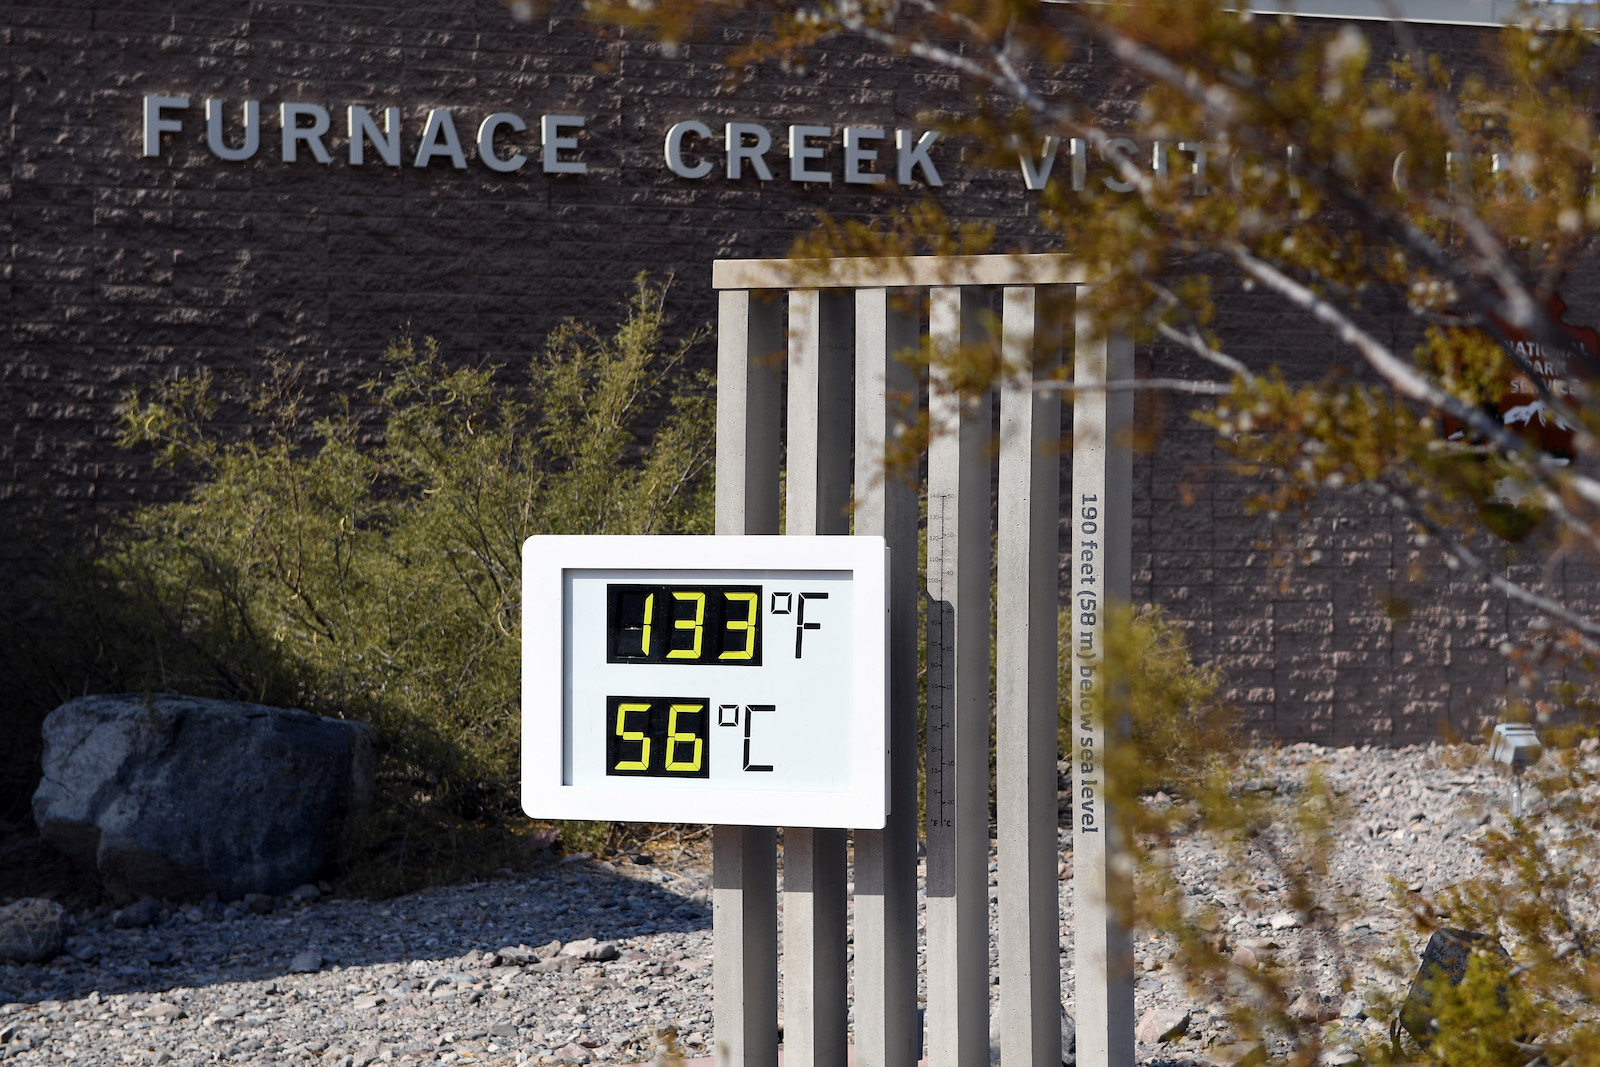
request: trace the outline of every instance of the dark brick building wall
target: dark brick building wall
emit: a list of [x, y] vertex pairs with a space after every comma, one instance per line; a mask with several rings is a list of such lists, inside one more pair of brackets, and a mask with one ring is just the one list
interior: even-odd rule
[[[18, 2], [0, 7], [5, 56], [0, 82], [6, 120], [0, 211], [7, 225], [0, 303], [0, 497], [8, 508], [127, 506], [172, 492], [141, 456], [114, 448], [117, 403], [129, 388], [200, 368], [247, 377], [286, 357], [309, 367], [321, 396], [353, 395], [402, 326], [438, 337], [454, 358], [518, 365], [536, 356], [549, 329], [564, 317], [609, 317], [639, 270], [677, 274], [674, 309], [684, 327], [714, 316], [709, 264], [716, 258], [781, 256], [821, 211], [865, 218], [899, 210], [926, 189], [895, 186], [893, 140], [877, 145], [888, 187], [844, 185], [837, 132], [824, 159], [833, 185], [789, 182], [784, 137], [789, 123], [926, 129], [921, 112], [961, 105], [949, 75], [847, 48], [817, 54], [801, 74], [759, 70], [738, 86], [728, 82], [720, 41], [676, 50], [605, 38], [563, 15], [519, 24], [494, 0], [396, 4], [178, 0]], [[1252, 728], [1284, 740], [1392, 742], [1433, 736], [1444, 719], [1466, 729], [1502, 703], [1506, 674], [1492, 646], [1522, 623], [1505, 607], [1410, 545], [1397, 521], [1362, 500], [1340, 499], [1290, 533], [1309, 559], [1288, 573], [1260, 546], [1273, 533], [1241, 508], [1248, 486], [1232, 476], [1179, 403], [1141, 400], [1141, 419], [1163, 431], [1137, 465], [1135, 591], [1190, 627], [1198, 656], [1223, 661]], [[661, 153], [665, 130], [683, 119], [760, 121], [773, 133], [773, 182], [728, 181], [720, 170], [693, 182], [670, 174]], [[942, 141], [933, 150], [948, 213], [995, 222], [1007, 247], [1040, 246], [1019, 170], [982, 170]], [[1220, 324], [1242, 355], [1275, 358], [1297, 377], [1319, 377], [1345, 356], [1259, 294], [1231, 294]], [[402, 111], [402, 166], [347, 163], [344, 108]], [[279, 103], [321, 104], [331, 116], [330, 164], [280, 159]], [[261, 146], [252, 160], [226, 163], [207, 150], [204, 99], [223, 100], [229, 144], [238, 144], [241, 102], [261, 101]], [[541, 114], [585, 115], [577, 153], [587, 174], [544, 174], [538, 158]], [[495, 174], [472, 149], [478, 122], [494, 111], [515, 111], [530, 127], [498, 142], [530, 157], [518, 173]], [[468, 165], [411, 166], [432, 108], [451, 109]], [[1111, 117], [1130, 109], [1125, 77], [1091, 50], [1060, 78], [1100, 94]], [[164, 134], [158, 158], [142, 155], [143, 99], [150, 95], [189, 97], [180, 132]], [[1430, 30], [1429, 41], [1466, 65], [1480, 63], [1487, 38], [1473, 30]], [[1174, 353], [1145, 350], [1140, 361], [1166, 375], [1186, 370]], [[1397, 624], [1382, 602], [1393, 595], [1411, 600], [1411, 617]], [[1594, 588], [1593, 573], [1553, 573], [1576, 592]], [[1398, 312], [1376, 323], [1400, 338], [1410, 326]]]

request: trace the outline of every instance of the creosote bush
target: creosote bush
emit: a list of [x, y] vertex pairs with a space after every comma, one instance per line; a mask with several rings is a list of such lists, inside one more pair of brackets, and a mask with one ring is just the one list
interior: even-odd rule
[[[1126, 681], [1109, 689], [1108, 716], [1124, 725], [1126, 740], [1106, 750], [1105, 779], [1129, 862], [1111, 872], [1127, 880], [1116, 901], [1132, 930], [1163, 935], [1172, 943], [1170, 970], [1211, 1013], [1225, 1017], [1243, 1055], [1261, 1043], [1253, 1061], [1313, 1065], [1355, 1053], [1367, 1064], [1427, 1063], [1460, 1067], [1517, 1067], [1600, 1063], [1600, 898], [1595, 858], [1600, 852], [1600, 744], [1578, 728], [1544, 731], [1551, 746], [1529, 781], [1539, 800], [1524, 818], [1498, 821], [1473, 842], [1483, 860], [1478, 874], [1430, 894], [1391, 878], [1391, 908], [1408, 919], [1391, 941], [1366, 941], [1345, 932], [1373, 906], [1339, 891], [1330, 865], [1340, 841], [1355, 832], [1354, 809], [1319, 766], [1284, 800], [1250, 787], [1251, 760], [1221, 716], [1208, 710], [1214, 675], [1184, 673], [1181, 643], [1162, 635], [1166, 623], [1122, 611], [1108, 619], [1107, 672]], [[1269, 910], [1249, 872], [1265, 867], [1284, 898], [1270, 907], [1294, 912], [1310, 944], [1298, 958], [1256, 962], [1237, 956], [1231, 917], [1186, 892], [1176, 868], [1175, 844], [1198, 835], [1230, 859], [1236, 890], [1252, 912]], [[1315, 996], [1318, 969], [1331, 963], [1344, 997], [1361, 1000], [1367, 1018], [1393, 1021], [1400, 1013], [1424, 943], [1439, 929], [1461, 929], [1487, 937], [1469, 957], [1464, 978], [1438, 974], [1426, 980], [1428, 1040], [1420, 1042], [1397, 1026], [1388, 1031], [1308, 1015], [1301, 995]], [[1482, 747], [1446, 750], [1446, 759], [1484, 759]]]
[[[1136, 610], [1114, 605], [1108, 613], [1106, 659], [1123, 687], [1119, 701], [1139, 758], [1138, 782], [1140, 791], [1181, 790], [1197, 784], [1215, 766], [1239, 758], [1241, 738], [1235, 730], [1233, 708], [1219, 697], [1223, 674], [1218, 666], [1196, 664], [1190, 655], [1184, 632], [1156, 606], [1145, 605]], [[1073, 655], [1074, 609], [1067, 605], [1058, 613], [1058, 651], [1060, 708], [1057, 749], [1065, 756], [1071, 753], [1075, 695], [1078, 691]]]
[[[295, 368], [282, 367], [247, 399], [259, 432], [230, 437], [216, 415], [231, 398], [208, 373], [175, 380], [130, 396], [120, 441], [180, 470], [195, 486], [181, 501], [148, 507], [107, 527], [87, 558], [75, 558], [48, 589], [63, 613], [77, 610], [78, 675], [67, 664], [37, 695], [53, 702], [86, 690], [174, 691], [294, 707], [373, 723], [390, 745], [380, 776], [382, 803], [349, 834], [353, 889], [381, 892], [510, 861], [525, 820], [505, 818], [518, 810], [520, 545], [531, 534], [709, 533], [714, 401], [709, 375], [686, 371], [684, 359], [703, 331], [674, 346], [665, 341], [667, 285], [641, 277], [614, 333], [572, 322], [556, 329], [520, 384], [511, 384], [497, 367], [451, 365], [437, 341], [403, 336], [388, 348], [385, 373], [367, 385], [375, 416], [348, 404], [332, 414], [312, 415]], [[606, 831], [585, 824], [567, 830], [586, 840]]]

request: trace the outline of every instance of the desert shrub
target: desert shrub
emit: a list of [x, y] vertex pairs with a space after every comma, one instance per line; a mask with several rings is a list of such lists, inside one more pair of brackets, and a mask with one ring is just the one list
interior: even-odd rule
[[246, 398], [259, 430], [239, 436], [218, 416], [237, 400], [204, 373], [130, 396], [121, 443], [153, 451], [157, 463], [178, 467], [194, 487], [179, 501], [147, 507], [118, 522], [55, 577], [56, 613], [81, 609], [79, 650], [94, 648], [90, 663], [67, 664], [51, 691], [168, 690], [296, 707], [373, 723], [391, 746], [382, 772], [386, 804], [357, 834], [359, 848], [391, 857], [423, 878], [447, 876], [461, 866], [473, 829], [514, 810], [519, 742], [520, 544], [534, 533], [694, 533], [711, 531], [714, 403], [709, 375], [685, 370], [686, 356], [703, 332], [675, 345], [666, 342], [665, 286], [641, 276], [619, 326], [610, 333], [573, 322], [556, 329], [520, 384], [509, 384], [497, 366], [451, 366], [437, 341], [403, 336], [389, 347], [384, 374], [366, 386], [372, 403], [313, 416], [296, 370], [282, 367]]
[[[1357, 809], [1320, 764], [1309, 767], [1303, 782], [1268, 784], [1215, 699], [1217, 674], [1191, 663], [1177, 630], [1156, 614], [1112, 614], [1107, 625], [1107, 674], [1107, 711], [1127, 728], [1125, 742], [1105, 749], [1106, 804], [1117, 813], [1127, 861], [1112, 872], [1126, 883], [1113, 899], [1130, 928], [1160, 936], [1171, 969], [1239, 1041], [1233, 1053], [1261, 1063], [1430, 1063], [1450, 1067], [1595, 1063], [1600, 1055], [1600, 964], [1594, 857], [1600, 849], [1600, 745], [1586, 729], [1549, 730], [1551, 749], [1529, 778], [1538, 800], [1525, 818], [1497, 819], [1472, 841], [1483, 861], [1478, 872], [1430, 893], [1392, 877], [1390, 907], [1408, 917], [1392, 939], [1363, 938], [1358, 920], [1372, 913], [1372, 902], [1342, 888], [1334, 867], [1338, 846], [1356, 832]], [[1222, 876], [1250, 909], [1265, 910], [1269, 891], [1304, 930], [1299, 954], [1263, 960], [1237, 952], [1259, 931], [1255, 923], [1233, 928], [1234, 913], [1190, 894], [1179, 875], [1177, 842], [1202, 836], [1230, 862]], [[1400, 1012], [1428, 937], [1443, 927], [1475, 932], [1506, 951], [1475, 951], [1457, 985], [1445, 974], [1426, 980], [1435, 1035], [1421, 1044], [1391, 1021]], [[1315, 991], [1328, 976], [1362, 1006], [1360, 1014], [1340, 1020], [1321, 1018]], [[1482, 748], [1462, 748], [1447, 758], [1474, 761], [1486, 758]]]
[[[1110, 676], [1120, 679], [1117, 699], [1139, 755], [1140, 789], [1181, 788], [1197, 783], [1212, 768], [1236, 754], [1239, 740], [1234, 731], [1232, 710], [1217, 694], [1223, 678], [1218, 666], [1197, 664], [1190, 655], [1184, 631], [1155, 606], [1146, 605], [1139, 609], [1113, 608], [1106, 629], [1106, 655]], [[1072, 751], [1073, 637], [1073, 612], [1063, 607], [1058, 615], [1058, 654], [1059, 684], [1058, 751], [1064, 756]]]

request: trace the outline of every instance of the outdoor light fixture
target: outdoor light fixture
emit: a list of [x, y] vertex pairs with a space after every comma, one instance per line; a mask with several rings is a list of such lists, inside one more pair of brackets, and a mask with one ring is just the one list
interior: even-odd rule
[[1542, 752], [1542, 745], [1532, 726], [1524, 723], [1501, 723], [1496, 726], [1492, 736], [1489, 753], [1491, 760], [1508, 765], [1511, 769], [1512, 779], [1512, 817], [1522, 816], [1522, 784], [1521, 777], [1523, 769], [1537, 762]]

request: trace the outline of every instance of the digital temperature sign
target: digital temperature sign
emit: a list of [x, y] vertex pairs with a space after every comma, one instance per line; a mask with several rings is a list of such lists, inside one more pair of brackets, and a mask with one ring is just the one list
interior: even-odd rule
[[886, 566], [884, 541], [876, 537], [617, 537], [550, 536], [529, 538], [523, 551], [523, 802], [533, 817], [833, 827], [882, 828], [886, 817]]

